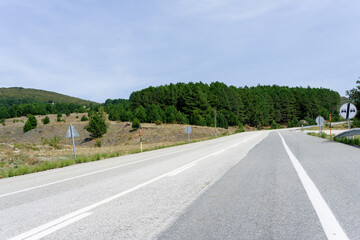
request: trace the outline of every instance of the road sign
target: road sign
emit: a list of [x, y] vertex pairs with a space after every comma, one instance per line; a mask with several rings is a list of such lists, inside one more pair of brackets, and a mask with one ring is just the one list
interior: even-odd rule
[[354, 118], [356, 116], [357, 110], [357, 109], [354, 104], [350, 103], [344, 103], [340, 108], [340, 116], [343, 118], [348, 120]]
[[188, 125], [185, 129], [185, 133], [189, 134], [188, 135], [188, 142], [190, 142], [190, 133], [192, 132], [192, 128], [189, 126]]
[[73, 148], [74, 153], [74, 157], [76, 160], [76, 155], [75, 144], [74, 137], [80, 137], [79, 133], [76, 130], [73, 126], [74, 125], [70, 124], [66, 137], [67, 138], [72, 138]]
[[321, 127], [324, 123], [324, 118], [322, 116], [318, 116], [316, 119], [316, 122], [319, 127], [320, 133], [321, 131]]
[[79, 137], [81, 136], [79, 134], [73, 126], [74, 125], [70, 124], [68, 131], [66, 135], [66, 138]]
[[188, 126], [185, 128], [185, 133], [190, 134], [192, 132], [192, 128]]
[[318, 116], [316, 119], [316, 121], [317, 125], [322, 126], [323, 125], [325, 121], [323, 117], [322, 116]]

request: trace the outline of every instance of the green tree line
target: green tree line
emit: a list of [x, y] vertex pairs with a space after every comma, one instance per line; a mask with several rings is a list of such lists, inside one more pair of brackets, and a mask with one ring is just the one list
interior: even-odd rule
[[131, 121], [136, 118], [143, 122], [150, 122], [161, 121], [167, 123], [177, 123], [190, 124], [204, 126], [214, 126], [214, 115], [216, 109], [216, 114], [217, 126], [226, 128], [229, 126], [237, 126], [239, 123], [257, 127], [268, 126], [275, 122], [280, 124], [295, 125], [299, 123], [299, 120], [305, 120], [312, 123], [317, 116], [320, 115], [327, 119], [330, 111], [333, 117], [333, 121], [338, 120], [338, 106], [340, 102], [340, 97], [338, 93], [329, 89], [319, 88], [309, 88], [297, 87], [293, 88], [275, 85], [271, 86], [241, 87], [228, 86], [220, 82], [214, 82], [210, 84], [189, 82], [191, 83], [182, 83], [172, 84], [156, 87], [149, 87], [142, 90], [133, 92], [130, 96], [129, 100], [122, 99], [112, 100], [108, 99], [105, 103], [105, 110], [109, 115], [109, 120], [126, 121]]
[[26, 99], [17, 99], [9, 98], [11, 99], [0, 98], [0, 119], [12, 118], [30, 115], [42, 115], [63, 113], [67, 114], [76, 112], [81, 113], [87, 112], [86, 111], [83, 106], [71, 103], [70, 104], [66, 103], [54, 103], [56, 104], [40, 102], [32, 100]]

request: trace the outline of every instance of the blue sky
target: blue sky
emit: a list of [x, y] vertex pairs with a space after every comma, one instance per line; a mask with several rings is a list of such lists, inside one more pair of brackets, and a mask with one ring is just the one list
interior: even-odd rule
[[353, 88], [360, 75], [360, 2], [353, 0], [344, 1], [326, 0], [246, 0], [79, 0], [0, 0], [0, 87], [8, 87], [15, 86], [48, 90], [95, 101], [103, 102], [108, 98], [128, 98], [132, 91], [148, 87], [180, 82], [210, 82], [219, 81], [236, 86], [277, 85], [330, 88], [344, 95], [346, 90]]

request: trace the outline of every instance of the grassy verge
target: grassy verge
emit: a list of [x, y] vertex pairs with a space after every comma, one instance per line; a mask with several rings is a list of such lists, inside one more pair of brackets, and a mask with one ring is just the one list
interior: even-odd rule
[[329, 138], [331, 137], [324, 132], [318, 133], [314, 132], [310, 132], [306, 134], [309, 135], [323, 138], [327, 139], [331, 139]]
[[[33, 173], [58, 168], [60, 168], [76, 164], [84, 163], [89, 162], [96, 161], [109, 158], [112, 158], [124, 155], [140, 153], [140, 149], [126, 152], [102, 153], [97, 153], [90, 156], [77, 156], [76, 160], [70, 157], [65, 159], [60, 159], [56, 161], [44, 161], [38, 164], [34, 165], [14, 166], [16, 167], [0, 170], [0, 179], [3, 178], [11, 177]], [[215, 137], [211, 137], [206, 139], [200, 140], [193, 140], [189, 142], [181, 142], [173, 144], [167, 145], [162, 145], [150, 148], [144, 148], [143, 152], [161, 149], [171, 147], [192, 143], [208, 140], [224, 136], [231, 135], [229, 134], [225, 134]]]
[[[360, 146], [360, 140], [359, 136], [354, 137], [356, 138], [349, 137], [349, 138], [346, 137], [342, 138], [338, 138], [334, 141], [338, 142], [354, 146]], [[309, 135], [323, 138], [328, 139], [330, 140], [334, 140], [334, 136], [332, 135], [331, 139], [330, 138], [330, 136], [323, 132], [319, 133], [310, 132], [306, 134]]]

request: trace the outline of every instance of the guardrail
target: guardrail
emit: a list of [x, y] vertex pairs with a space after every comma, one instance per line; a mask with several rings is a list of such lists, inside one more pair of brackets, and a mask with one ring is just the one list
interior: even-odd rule
[[347, 137], [356, 135], [360, 135], [360, 128], [354, 128], [356, 129], [352, 129], [341, 133], [335, 136], [334, 139], [335, 141], [338, 138]]

